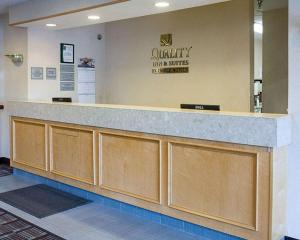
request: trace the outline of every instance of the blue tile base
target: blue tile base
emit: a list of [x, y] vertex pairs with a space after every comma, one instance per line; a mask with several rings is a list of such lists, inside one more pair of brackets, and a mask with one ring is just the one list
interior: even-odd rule
[[191, 234], [196, 235], [207, 238], [207, 240], [242, 240], [242, 238], [236, 237], [191, 223], [154, 212], [141, 208], [109, 198], [90, 192], [68, 185], [49, 179], [18, 169], [14, 168], [14, 176], [24, 177], [35, 181], [36, 182], [47, 185], [52, 187], [72, 194], [106, 206], [117, 209], [121, 212], [125, 212], [160, 224], [166, 226], [171, 227], [184, 232]]

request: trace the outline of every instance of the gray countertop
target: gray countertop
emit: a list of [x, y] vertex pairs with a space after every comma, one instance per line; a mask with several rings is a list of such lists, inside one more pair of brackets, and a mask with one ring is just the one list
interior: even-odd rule
[[24, 117], [36, 119], [53, 121], [105, 128], [142, 132], [146, 133], [199, 139], [224, 142], [275, 148], [288, 145], [291, 140], [291, 121], [290, 116], [277, 114], [263, 114], [245, 113], [184, 110], [172, 108], [160, 108], [116, 105], [65, 103], [55, 103], [35, 101], [9, 101], [6, 107], [10, 116]]

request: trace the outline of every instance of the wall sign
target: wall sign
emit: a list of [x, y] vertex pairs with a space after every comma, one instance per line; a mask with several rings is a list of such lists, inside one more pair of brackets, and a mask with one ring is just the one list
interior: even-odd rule
[[161, 48], [153, 48], [152, 53], [151, 60], [153, 61], [152, 66], [152, 73], [155, 74], [179, 73], [189, 73], [189, 69], [190, 59], [192, 47], [172, 47], [173, 43], [172, 34], [163, 34], [160, 38], [160, 42]]
[[74, 82], [62, 82], [61, 81], [60, 86], [61, 91], [74, 91], [75, 86]]
[[46, 71], [46, 80], [56, 80], [56, 68], [48, 68], [47, 66]]
[[60, 67], [60, 90], [63, 91], [74, 91], [75, 89], [75, 68], [73, 64], [61, 64]]
[[61, 53], [60, 56], [61, 54], [61, 63], [69, 63], [74, 64], [74, 44], [71, 44], [61, 43], [60, 49]]
[[43, 80], [43, 67], [31, 67], [31, 79], [34, 80]]

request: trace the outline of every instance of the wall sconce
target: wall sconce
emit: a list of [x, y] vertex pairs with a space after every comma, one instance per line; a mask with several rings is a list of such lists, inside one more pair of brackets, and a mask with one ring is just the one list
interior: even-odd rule
[[16, 65], [20, 65], [22, 64], [24, 59], [23, 54], [13, 54], [9, 55], [4, 55], [7, 57]]

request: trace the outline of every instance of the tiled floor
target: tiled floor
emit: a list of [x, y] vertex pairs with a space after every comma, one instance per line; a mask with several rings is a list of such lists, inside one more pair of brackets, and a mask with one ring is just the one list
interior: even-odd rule
[[[93, 203], [42, 219], [38, 219], [0, 201], [0, 207], [26, 220], [43, 228], [68, 240], [172, 240], [209, 240], [205, 238], [191, 235], [151, 222], [145, 220], [135, 216], [120, 212], [112, 208]], [[8, 176], [6, 177], [0, 177], [0, 192], [8, 191], [28, 186], [34, 185], [36, 183], [23, 178], [12, 176]]]

